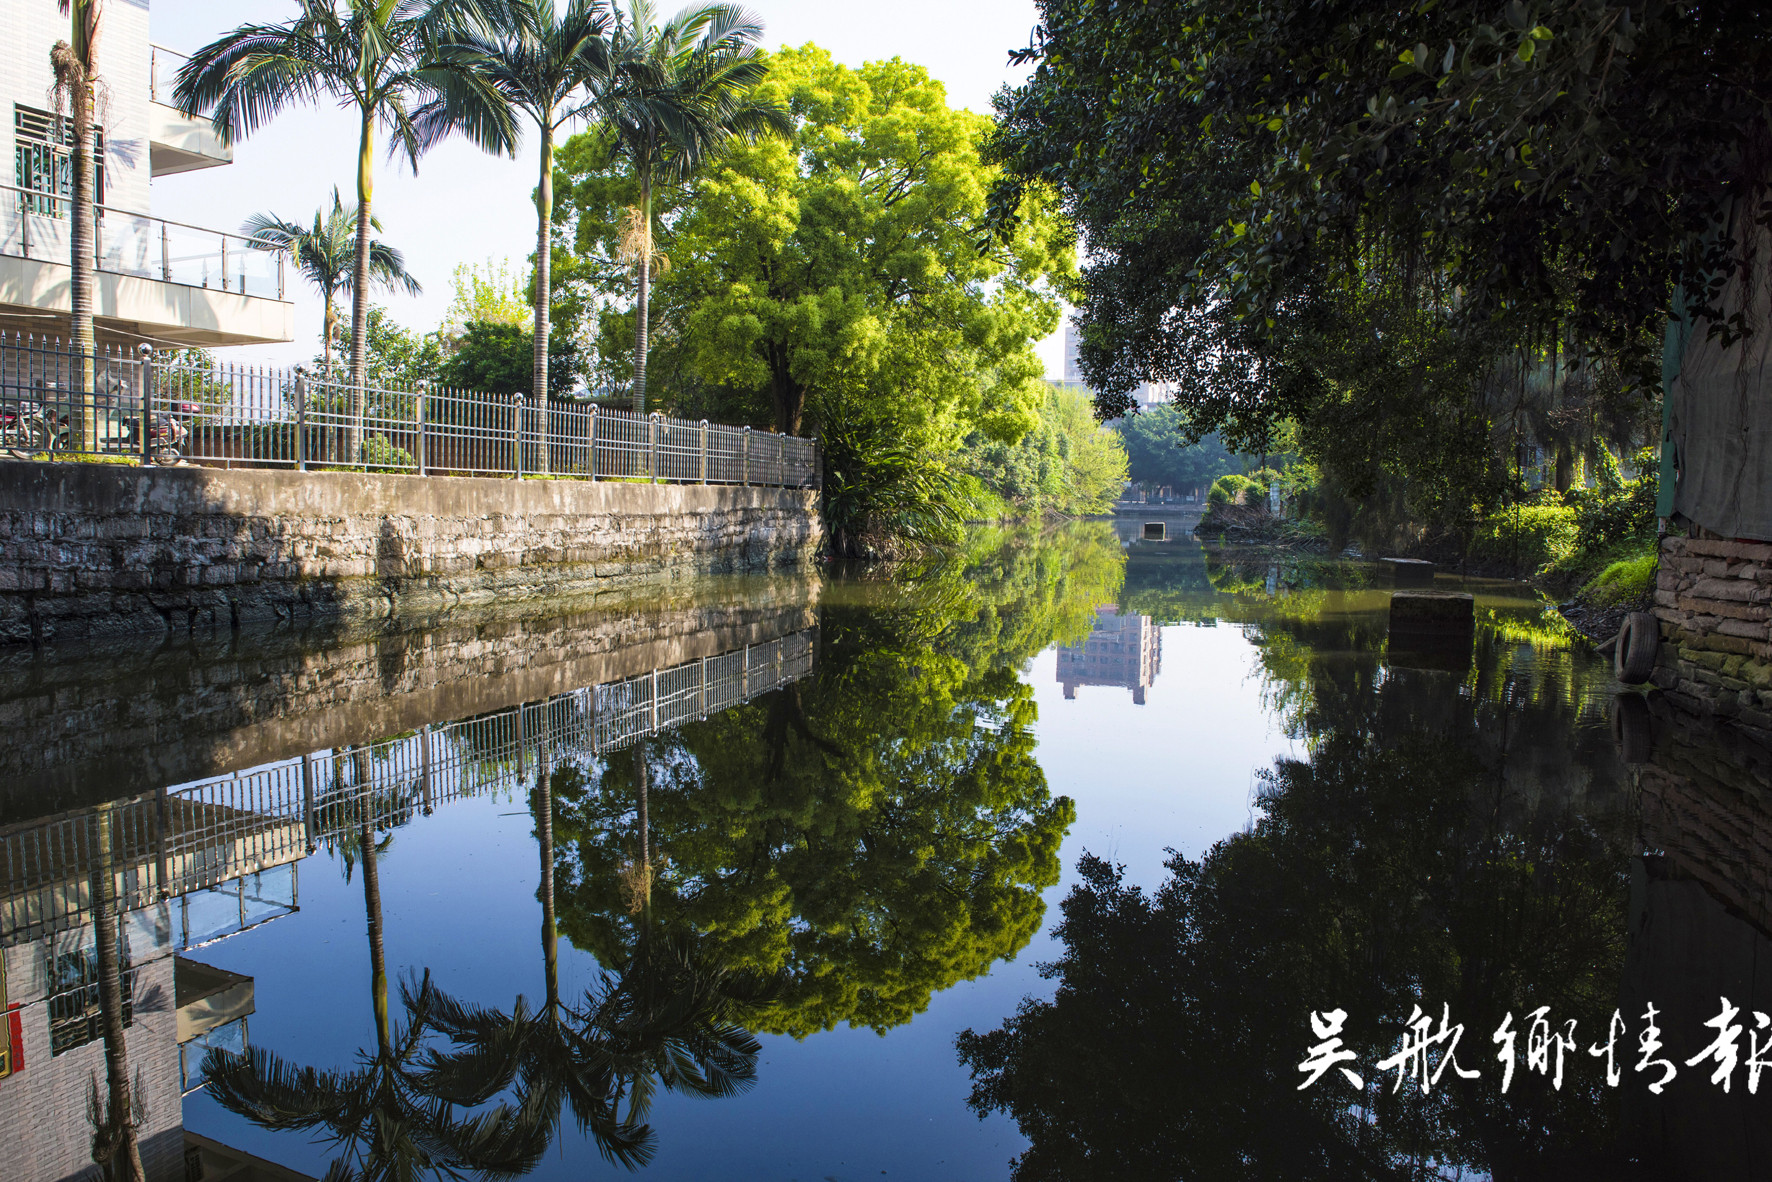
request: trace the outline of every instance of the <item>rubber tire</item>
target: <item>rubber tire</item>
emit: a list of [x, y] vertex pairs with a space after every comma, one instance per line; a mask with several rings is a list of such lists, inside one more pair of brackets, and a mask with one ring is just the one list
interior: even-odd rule
[[1627, 766], [1649, 763], [1653, 751], [1653, 736], [1651, 716], [1646, 699], [1640, 693], [1618, 693], [1613, 700], [1611, 722], [1613, 738], [1621, 759]]
[[1654, 671], [1659, 640], [1659, 623], [1653, 614], [1645, 612], [1634, 612], [1627, 615], [1621, 628], [1614, 651], [1614, 667], [1617, 680], [1626, 684], [1641, 684], [1647, 682]]

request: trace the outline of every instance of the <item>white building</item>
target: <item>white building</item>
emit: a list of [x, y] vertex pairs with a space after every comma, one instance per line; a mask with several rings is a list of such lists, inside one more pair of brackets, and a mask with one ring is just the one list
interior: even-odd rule
[[[1063, 384], [1085, 386], [1078, 362], [1079, 335], [1072, 320], [1067, 318], [1065, 322], [1064, 363]], [[1142, 411], [1173, 400], [1173, 392], [1166, 383], [1142, 383], [1132, 393], [1133, 401]]]
[[[150, 216], [152, 177], [230, 164], [233, 153], [219, 142], [206, 121], [185, 118], [169, 105], [173, 76], [183, 58], [150, 43], [148, 0], [107, 0], [98, 45], [97, 136], [99, 151], [94, 289], [96, 332], [102, 346], [126, 346], [142, 341], [171, 346], [215, 346], [292, 341], [295, 316], [285, 293], [295, 281], [281, 255], [250, 249], [237, 233], [170, 222]], [[56, 116], [50, 53], [56, 41], [71, 39], [70, 18], [59, 14], [57, 0], [0, 0], [0, 90], [13, 140], [13, 168], [0, 209], [0, 332], [67, 337], [69, 329], [70, 287], [68, 222], [71, 170], [66, 121]]]

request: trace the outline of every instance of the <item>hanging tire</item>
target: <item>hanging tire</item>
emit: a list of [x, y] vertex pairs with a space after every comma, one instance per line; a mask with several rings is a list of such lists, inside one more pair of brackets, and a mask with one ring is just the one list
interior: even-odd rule
[[1657, 649], [1659, 642], [1659, 623], [1653, 614], [1645, 612], [1633, 612], [1626, 616], [1616, 642], [1614, 653], [1615, 677], [1621, 682], [1628, 684], [1640, 684], [1648, 681], [1655, 667]]
[[1619, 693], [1614, 697], [1611, 720], [1613, 738], [1621, 760], [1628, 765], [1649, 763], [1653, 748], [1651, 715], [1645, 698], [1640, 693]]

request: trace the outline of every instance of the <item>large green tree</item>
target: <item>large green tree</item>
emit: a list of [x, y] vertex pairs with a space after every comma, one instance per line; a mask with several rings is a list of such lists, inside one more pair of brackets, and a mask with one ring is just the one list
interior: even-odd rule
[[1073, 272], [1066, 227], [1041, 203], [1029, 200], [1014, 236], [980, 251], [979, 222], [995, 171], [980, 160], [977, 145], [989, 126], [981, 116], [948, 106], [944, 89], [923, 68], [895, 59], [848, 69], [810, 44], [774, 55], [759, 98], [780, 102], [794, 114], [794, 135], [739, 147], [708, 172], [673, 233], [676, 266], [668, 277], [689, 367], [708, 381], [766, 393], [776, 429], [793, 434], [827, 419], [825, 399], [848, 394], [890, 404], [902, 431], [943, 451], [976, 427], [1006, 440], [1031, 428], [1045, 391], [1031, 345], [1057, 327], [1055, 285]]
[[1221, 475], [1243, 469], [1243, 465], [1214, 434], [1190, 442], [1186, 437], [1187, 425], [1178, 408], [1170, 403], [1163, 403], [1123, 417], [1118, 425], [1127, 453], [1130, 479], [1140, 484], [1173, 486], [1179, 490], [1205, 486]]
[[[1109, 413], [1139, 380], [1177, 381], [1200, 430], [1222, 429], [1239, 450], [1290, 416], [1329, 463], [1325, 473], [1351, 492], [1453, 517], [1503, 496], [1519, 445], [1536, 441], [1573, 454], [1602, 436], [1627, 392], [1657, 388], [1662, 334], [1676, 292], [1707, 317], [1749, 247], [1723, 225], [1728, 208], [1764, 182], [1755, 129], [1766, 94], [1768, 39], [1756, 11], [1741, 6], [1684, 2], [1630, 6], [1583, 0], [1495, 4], [1472, 0], [1387, 8], [1290, 2], [1252, 10], [1211, 0], [1142, 8], [1048, 0], [1028, 58], [1038, 63], [1029, 84], [1001, 98], [997, 149], [1015, 180], [998, 191], [996, 213], [1008, 217], [1023, 185], [1059, 193], [1090, 242], [1092, 262], [1083, 284], [1081, 363]], [[1311, 441], [1311, 412], [1330, 428]]]

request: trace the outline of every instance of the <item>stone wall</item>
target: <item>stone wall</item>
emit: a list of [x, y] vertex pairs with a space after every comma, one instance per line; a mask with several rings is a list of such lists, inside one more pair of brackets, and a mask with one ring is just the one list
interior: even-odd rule
[[0, 461], [0, 642], [47, 642], [116, 634], [232, 626], [253, 620], [412, 616], [472, 605], [603, 592], [703, 573], [809, 565], [822, 541], [814, 490], [537, 479], [427, 478], [413, 476]]
[[1669, 536], [1662, 540], [1655, 613], [1661, 623], [1661, 644], [1653, 682], [1681, 707], [1696, 713], [1721, 715], [1769, 740], [1772, 734], [1772, 543]]

